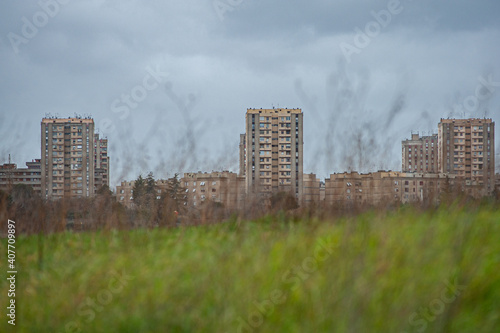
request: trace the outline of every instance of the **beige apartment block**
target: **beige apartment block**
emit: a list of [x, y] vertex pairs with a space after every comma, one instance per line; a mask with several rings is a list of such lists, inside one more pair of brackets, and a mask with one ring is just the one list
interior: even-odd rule
[[133, 206], [133, 190], [135, 183], [135, 181], [123, 181], [119, 184], [121, 185], [116, 186], [116, 200], [128, 208], [132, 208]]
[[74, 117], [76, 118], [43, 118], [41, 124], [41, 192], [43, 198], [51, 199], [92, 197], [101, 185], [109, 185], [109, 170], [108, 139], [99, 139], [99, 135], [94, 132], [94, 120], [90, 118]]
[[246, 141], [246, 135], [244, 134], [240, 134], [239, 153], [239, 176], [244, 177], [246, 173], [245, 164]]
[[109, 177], [110, 163], [108, 155], [108, 138], [100, 138], [98, 133], [94, 133], [94, 154], [95, 176], [94, 184], [95, 190], [93, 191], [97, 192], [102, 186], [107, 186], [109, 189]]
[[[135, 180], [133, 181], [122, 181], [116, 188], [116, 200], [128, 208], [133, 208], [134, 204], [133, 197], [133, 189], [135, 185]], [[168, 190], [171, 179], [167, 180], [159, 179], [161, 180], [155, 180], [155, 184], [156, 190], [155, 196], [157, 200], [161, 199], [161, 195]]]
[[65, 119], [57, 118], [43, 118], [41, 124], [41, 147], [42, 197], [52, 199], [89, 197], [94, 195], [94, 123], [93, 119], [70, 118]]
[[412, 134], [411, 139], [409, 139], [402, 141], [402, 171], [405, 172], [430, 173], [438, 173], [438, 135], [434, 134], [429, 136], [421, 136], [418, 134]]
[[313, 203], [318, 204], [321, 202], [321, 183], [319, 178], [317, 178], [315, 174], [311, 173], [312, 174], [303, 174], [303, 193], [301, 205], [307, 206], [313, 204]]
[[331, 205], [344, 207], [358, 205], [377, 205], [395, 203], [422, 202], [427, 202], [438, 203], [440, 194], [455, 186], [455, 180], [456, 176], [443, 174], [412, 173], [408, 173], [388, 171], [379, 171], [373, 173], [361, 174], [356, 172], [336, 174], [333, 174], [325, 180], [325, 206]]
[[320, 193], [320, 202], [324, 202], [325, 201], [326, 191], [326, 186], [325, 181], [321, 181], [320, 184], [319, 195]]
[[181, 184], [185, 189], [187, 202], [187, 206], [198, 207], [204, 203], [210, 201], [222, 204], [225, 209], [230, 210], [237, 210], [245, 208], [245, 178], [240, 176], [235, 173], [227, 171], [206, 173], [199, 172], [197, 173], [185, 173], [181, 180]]
[[[202, 173], [203, 172], [193, 173], [186, 173], [179, 180], [181, 187], [185, 190], [184, 199], [186, 202], [186, 208], [195, 207], [200, 208], [205, 203], [210, 201], [222, 204], [225, 209], [230, 210], [245, 209], [245, 184], [244, 177], [240, 177], [235, 173], [227, 171], [220, 172]], [[122, 181], [120, 185], [116, 187], [116, 200], [129, 208], [133, 208], [133, 189], [136, 181]], [[156, 199], [160, 199], [162, 194], [168, 190], [171, 179], [167, 180], [155, 180], [156, 190]]]
[[250, 198], [269, 197], [272, 193], [283, 192], [293, 193], [300, 203], [303, 193], [303, 114], [301, 109], [294, 109], [274, 108], [272, 109], [247, 109], [246, 120], [245, 145], [240, 144], [240, 156], [244, 157], [244, 171], [240, 166], [240, 174], [243, 170], [246, 180], [246, 193]]
[[40, 159], [35, 159], [30, 162], [26, 162], [26, 168], [18, 168], [16, 164], [6, 164], [0, 165], [0, 190], [6, 191], [10, 191], [12, 187], [18, 184], [23, 184], [29, 186], [33, 189], [36, 194], [41, 195], [41, 163]]
[[494, 188], [495, 156], [495, 149], [494, 145], [495, 141], [495, 123], [490, 119], [485, 119], [472, 118], [470, 119], [442, 119], [438, 125], [439, 145], [439, 171], [443, 173], [448, 173], [456, 175], [465, 181], [466, 189], [467, 193], [477, 197], [491, 194]]

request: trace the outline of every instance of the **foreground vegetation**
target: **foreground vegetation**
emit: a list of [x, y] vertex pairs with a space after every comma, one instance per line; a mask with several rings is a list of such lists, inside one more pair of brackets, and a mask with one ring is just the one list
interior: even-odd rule
[[[0, 280], [3, 312], [0, 331], [35, 332], [495, 332], [500, 326], [500, 212], [497, 207], [487, 204], [473, 207], [453, 206], [425, 211], [407, 207], [384, 212], [366, 212], [357, 216], [330, 218], [289, 218], [280, 213], [251, 221], [233, 220], [210, 226], [121, 230], [112, 229], [89, 233], [55, 233], [44, 236], [19, 236], [16, 244], [18, 276], [16, 296], [17, 313], [15, 330], [7, 324], [5, 294], [8, 287], [6, 279]], [[6, 243], [3, 239], [0, 246], [2, 255], [6, 253]], [[0, 266], [6, 272], [5, 258]]]

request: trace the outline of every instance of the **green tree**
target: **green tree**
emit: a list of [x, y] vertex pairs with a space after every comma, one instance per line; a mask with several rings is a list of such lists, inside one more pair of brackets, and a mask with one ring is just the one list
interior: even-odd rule
[[271, 209], [276, 211], [281, 210], [285, 211], [294, 209], [298, 208], [298, 203], [296, 198], [293, 194], [285, 192], [279, 192], [273, 195], [272, 195], [270, 199], [271, 203]]
[[155, 198], [157, 189], [155, 180], [152, 172], [150, 172], [147, 176], [146, 180], [145, 181], [145, 189], [146, 199], [149, 204]]
[[108, 185], [104, 185], [100, 187], [97, 190], [96, 194], [98, 195], [107, 196], [111, 196], [113, 194]]
[[159, 225], [164, 225], [173, 226], [178, 225], [186, 212], [187, 196], [185, 190], [180, 181], [178, 174], [175, 174], [174, 177], [168, 180], [168, 184], [167, 191], [163, 192], [161, 197], [158, 202], [156, 219]]
[[38, 228], [43, 215], [42, 199], [34, 191], [32, 187], [25, 184], [16, 184], [11, 189], [7, 199], [8, 218], [15, 220], [18, 224], [19, 229], [15, 228], [22, 232], [34, 232]]
[[179, 175], [176, 173], [173, 178], [169, 179], [168, 187], [167, 192], [170, 197], [175, 203], [175, 205], [176, 211], [180, 212], [180, 210], [184, 210], [185, 204], [186, 206], [187, 200], [186, 189], [183, 187], [179, 178]]
[[145, 200], [146, 186], [146, 182], [142, 176], [141, 174], [137, 179], [134, 184], [132, 196], [133, 196], [133, 201], [135, 206], [140, 208], [143, 204]]
[[145, 179], [140, 175], [134, 184], [133, 193], [133, 199], [135, 208], [137, 215], [137, 220], [136, 222], [140, 225], [145, 225], [152, 226], [155, 222], [155, 217], [157, 208], [156, 191], [157, 189], [155, 180], [152, 172], [150, 172]]
[[12, 202], [17, 204], [19, 209], [20, 208], [26, 208], [29, 203], [34, 199], [36, 195], [32, 187], [25, 184], [17, 184], [13, 186], [13, 187], [10, 194]]

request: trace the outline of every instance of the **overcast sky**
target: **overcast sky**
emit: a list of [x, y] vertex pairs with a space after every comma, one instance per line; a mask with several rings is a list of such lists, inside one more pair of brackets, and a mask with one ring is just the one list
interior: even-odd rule
[[175, 172], [204, 171], [227, 169], [237, 172], [239, 134], [243, 133], [246, 108], [301, 107], [304, 114], [304, 170], [323, 178], [332, 173], [347, 170], [374, 171], [381, 169], [401, 170], [401, 142], [413, 132], [436, 132], [440, 118], [487, 117], [497, 122], [496, 149], [497, 173], [500, 168], [500, 18], [500, 2], [496, 0], [391, 1], [203, 0], [164, 1], [114, 0], [74, 0], [24, 1], [4, 0], [0, 16], [0, 163], [7, 162], [9, 152], [18, 166], [40, 156], [40, 121], [47, 114], [63, 117], [92, 115], [101, 134], [110, 140], [112, 188], [120, 181], [153, 171], [157, 177], [170, 177]]

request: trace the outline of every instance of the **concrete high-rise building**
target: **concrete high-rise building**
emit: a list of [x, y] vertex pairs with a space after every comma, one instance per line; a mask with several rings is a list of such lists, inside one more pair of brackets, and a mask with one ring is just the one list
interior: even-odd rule
[[246, 191], [248, 195], [264, 196], [283, 191], [294, 194], [300, 200], [303, 193], [303, 114], [301, 109], [292, 109], [274, 108], [272, 109], [247, 109], [246, 120], [245, 144], [240, 146], [240, 156], [244, 157], [244, 171], [246, 179]]
[[476, 186], [483, 189], [481, 195], [490, 195], [494, 189], [495, 169], [494, 127], [495, 123], [490, 119], [480, 119], [472, 118], [470, 119], [442, 119], [438, 125], [439, 145], [439, 172], [454, 174], [465, 180], [465, 186]]
[[438, 173], [438, 135], [434, 134], [429, 136], [419, 136], [419, 134], [412, 134], [411, 139], [402, 141], [402, 171], [405, 172], [432, 173]]
[[84, 119], [76, 117], [63, 119], [59, 118], [43, 118], [41, 124], [41, 177], [42, 197], [51, 199], [88, 197], [93, 196], [95, 192], [94, 133], [94, 120], [88, 118]]
[[95, 177], [94, 184], [96, 193], [100, 187], [105, 186], [109, 187], [109, 168], [108, 145], [108, 138], [101, 139], [97, 133], [94, 136], [94, 159]]

